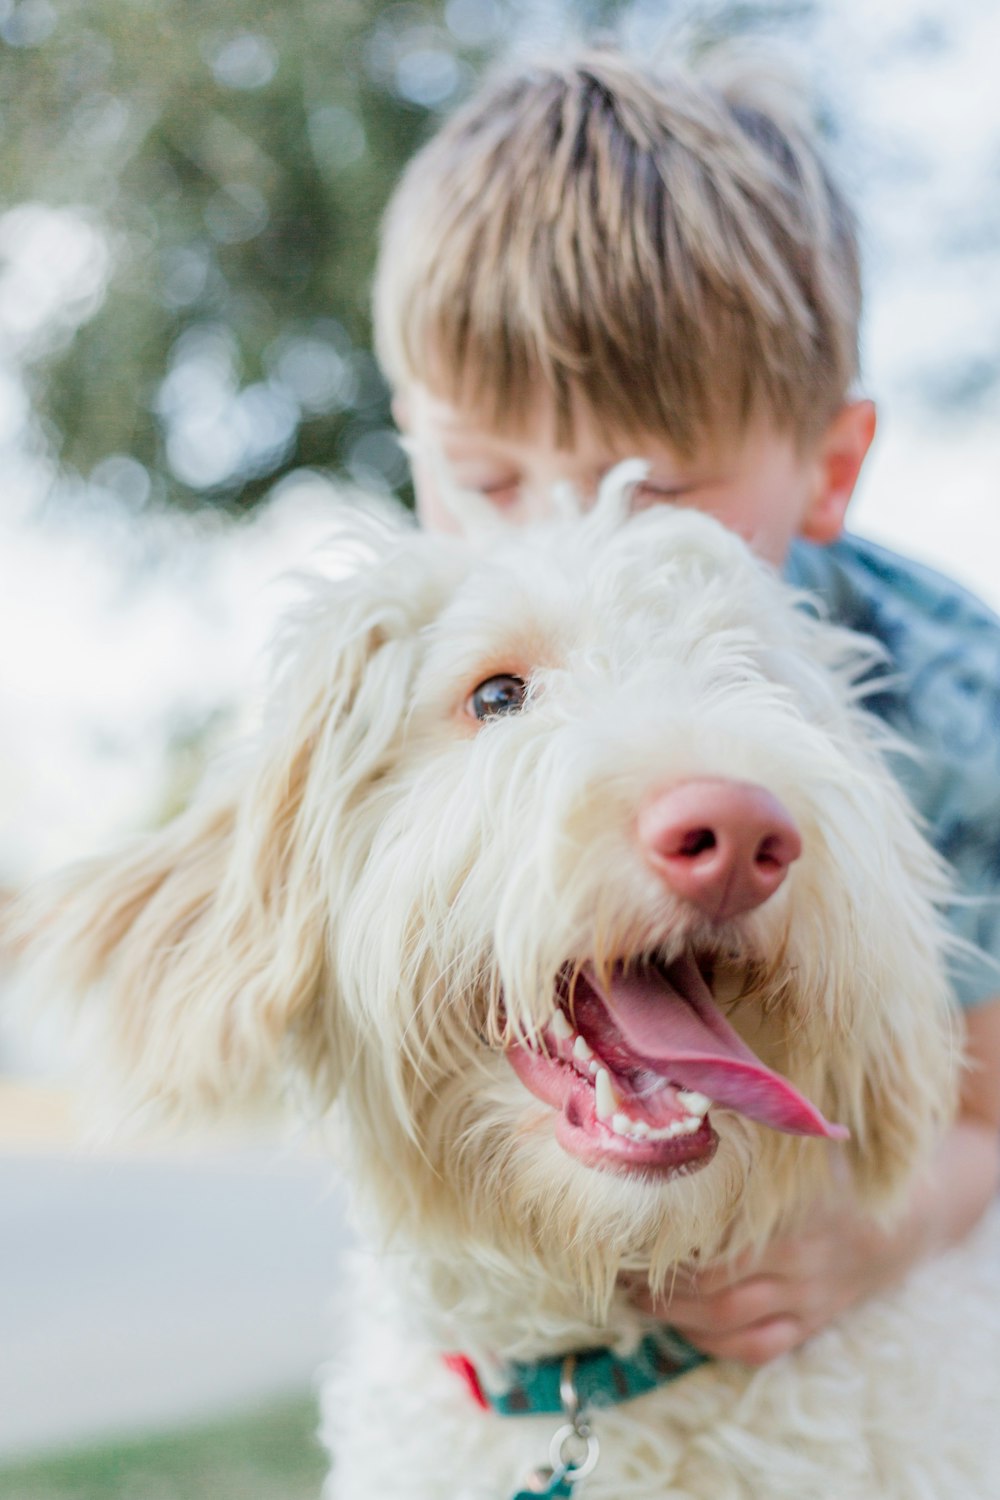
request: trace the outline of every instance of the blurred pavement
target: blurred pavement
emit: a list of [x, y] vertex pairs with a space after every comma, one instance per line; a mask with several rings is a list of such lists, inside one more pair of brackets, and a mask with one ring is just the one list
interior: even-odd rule
[[330, 1164], [304, 1149], [210, 1140], [170, 1151], [160, 1146], [98, 1155], [74, 1147], [64, 1136], [59, 1100], [29, 1086], [0, 1083], [0, 1460], [210, 1418], [259, 1400], [309, 1389], [318, 1367], [334, 1351], [336, 1331], [332, 1312], [340, 1253], [347, 1241], [343, 1208]]

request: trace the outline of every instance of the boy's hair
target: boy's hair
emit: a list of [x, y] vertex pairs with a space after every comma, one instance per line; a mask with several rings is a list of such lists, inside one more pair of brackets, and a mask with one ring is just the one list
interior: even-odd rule
[[658, 432], [687, 454], [707, 432], [739, 434], [759, 415], [803, 441], [820, 432], [846, 397], [856, 375], [860, 285], [854, 218], [821, 160], [810, 128], [759, 73], [731, 74], [728, 81], [647, 70], [613, 51], [598, 50], [494, 80], [458, 111], [413, 159], [389, 204], [376, 283], [376, 338], [384, 369], [397, 390], [419, 380], [443, 397], [476, 408], [502, 431], [519, 428], [544, 387], [553, 395], [560, 439], [568, 441], [580, 406], [621, 433]]

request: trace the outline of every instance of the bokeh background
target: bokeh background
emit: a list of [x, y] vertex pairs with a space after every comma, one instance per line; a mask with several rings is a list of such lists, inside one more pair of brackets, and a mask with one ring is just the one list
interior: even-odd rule
[[[370, 346], [370, 279], [379, 214], [402, 163], [496, 58], [562, 49], [573, 36], [610, 35], [647, 55], [735, 40], [787, 59], [811, 89], [833, 163], [861, 214], [866, 267], [865, 386], [882, 408], [881, 436], [853, 514], [856, 528], [948, 570], [1000, 607], [1000, 11], [991, 0], [632, 0], [446, 0], [393, 4], [370, 0], [212, 0], [0, 0], [0, 889], [166, 815], [183, 798], [205, 754], [237, 724], [256, 691], [263, 649], [291, 586], [283, 580], [321, 544], [333, 502], [361, 491], [408, 493], [407, 471]], [[302, 1390], [335, 1329], [320, 1313], [342, 1236], [340, 1209], [310, 1151], [241, 1140], [191, 1154], [71, 1156], [71, 1116], [48, 1082], [59, 1060], [58, 1038], [32, 1044], [0, 1021], [0, 1166], [6, 1215], [0, 1248], [0, 1378], [22, 1394], [0, 1427], [0, 1459], [236, 1408], [250, 1399]], [[198, 1479], [147, 1467], [140, 1483], [122, 1458], [101, 1470], [0, 1473], [0, 1496], [201, 1495]], [[293, 1496], [294, 1482], [258, 1467], [233, 1493]], [[220, 1497], [246, 1432], [217, 1453], [206, 1492]]]

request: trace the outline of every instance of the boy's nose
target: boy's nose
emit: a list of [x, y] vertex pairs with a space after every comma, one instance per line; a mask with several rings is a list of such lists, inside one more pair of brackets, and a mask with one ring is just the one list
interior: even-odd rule
[[651, 797], [639, 812], [637, 830], [642, 851], [649, 865], [677, 895], [692, 903], [715, 921], [723, 921], [758, 907], [781, 886], [790, 865], [801, 855], [802, 841], [793, 818], [775, 796], [759, 785], [707, 777], [682, 783]]

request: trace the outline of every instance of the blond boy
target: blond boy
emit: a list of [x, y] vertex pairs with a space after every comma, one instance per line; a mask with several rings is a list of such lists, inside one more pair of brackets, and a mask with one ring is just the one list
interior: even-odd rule
[[[913, 796], [966, 887], [979, 897], [1000, 895], [1000, 711], [988, 662], [1000, 660], [1000, 623], [949, 582], [842, 533], [845, 512], [874, 433], [874, 407], [851, 396], [856, 377], [860, 286], [855, 225], [807, 127], [767, 83], [747, 73], [724, 81], [651, 71], [607, 50], [502, 78], [471, 100], [414, 159], [389, 208], [376, 290], [377, 336], [400, 424], [412, 441], [418, 510], [424, 525], [445, 529], [452, 523], [438, 486], [442, 458], [461, 487], [480, 491], [514, 523], [544, 511], [557, 481], [571, 481], [585, 496], [616, 461], [637, 453], [650, 464], [639, 502], [678, 504], [709, 512], [826, 601], [835, 618], [883, 636], [903, 686], [881, 690], [873, 705], [922, 749], [922, 767], [906, 773]], [[659, 1311], [705, 1352], [757, 1364], [796, 1346], [854, 1302], [901, 1277], [910, 1265], [964, 1236], [996, 1192], [1000, 1159], [1000, 977], [1000, 920], [969, 904], [956, 913], [956, 926], [989, 955], [955, 973], [971, 1056], [959, 1118], [900, 1222], [887, 1232], [862, 1218], [844, 1193], [801, 1237], [772, 1244], [752, 1265], [691, 1268]], [[968, 756], [918, 684], [931, 682], [977, 724], [976, 754]]]

